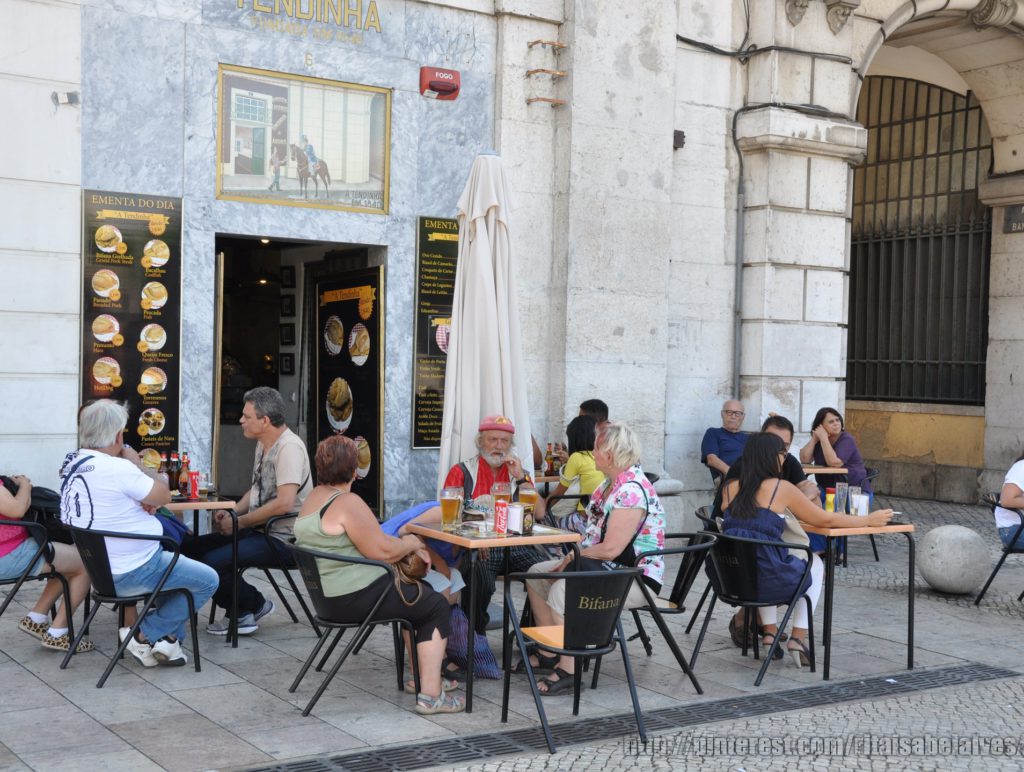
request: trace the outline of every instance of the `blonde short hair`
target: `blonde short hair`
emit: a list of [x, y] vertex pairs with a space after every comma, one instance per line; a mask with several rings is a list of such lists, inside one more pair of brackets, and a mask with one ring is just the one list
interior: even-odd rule
[[599, 431], [594, 448], [600, 447], [610, 453], [613, 465], [617, 468], [626, 469], [638, 463], [641, 458], [641, 446], [636, 433], [622, 422], [607, 422]]

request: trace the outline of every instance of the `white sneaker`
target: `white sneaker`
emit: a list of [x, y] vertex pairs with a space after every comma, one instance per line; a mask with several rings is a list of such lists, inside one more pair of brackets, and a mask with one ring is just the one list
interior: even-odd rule
[[[249, 613], [239, 617], [238, 628], [238, 635], [250, 635], [258, 631], [259, 627], [255, 620], [255, 614]], [[227, 615], [209, 625], [205, 630], [210, 634], [224, 636], [228, 635], [230, 622], [229, 618]]]
[[[153, 647], [148, 644], [142, 643], [132, 637], [127, 644], [126, 651], [135, 657], [146, 668], [158, 666], [159, 662], [153, 653]], [[126, 627], [119, 629], [119, 639], [123, 642], [130, 632], [130, 628]]]
[[152, 645], [152, 655], [159, 664], [165, 666], [182, 666], [187, 664], [187, 657], [181, 648], [180, 643], [178, 640], [171, 641], [165, 638], [158, 641]]

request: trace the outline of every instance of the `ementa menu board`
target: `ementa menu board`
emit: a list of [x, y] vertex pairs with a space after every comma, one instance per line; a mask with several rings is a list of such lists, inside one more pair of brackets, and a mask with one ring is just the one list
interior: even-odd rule
[[158, 453], [178, 448], [180, 389], [181, 232], [181, 199], [134, 194], [85, 190], [83, 202], [83, 262], [82, 399], [108, 398], [126, 402], [130, 413], [124, 441], [139, 450], [147, 464], [159, 463]]
[[414, 449], [440, 447], [444, 399], [446, 360], [450, 333], [458, 250], [458, 221], [450, 218], [420, 217], [418, 224], [416, 301], [414, 327], [413, 410], [412, 445]]

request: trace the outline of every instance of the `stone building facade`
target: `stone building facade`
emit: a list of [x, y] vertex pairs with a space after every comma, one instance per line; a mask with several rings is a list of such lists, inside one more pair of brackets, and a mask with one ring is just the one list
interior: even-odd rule
[[[183, 437], [204, 466], [211, 459], [209, 375], [214, 366], [213, 263], [217, 234], [248, 234], [364, 245], [388, 273], [384, 494], [390, 508], [431, 493], [437, 453], [410, 448], [411, 309], [416, 216], [451, 216], [474, 155], [494, 147], [508, 167], [517, 205], [512, 233], [526, 337], [531, 419], [536, 435], [555, 438], [582, 399], [599, 395], [643, 436], [646, 463], [684, 482], [684, 508], [705, 501], [711, 480], [699, 462], [699, 439], [725, 398], [738, 393], [747, 405], [746, 429], [754, 429], [770, 410], [790, 416], [803, 437], [823, 404], [844, 409], [866, 457], [883, 468], [882, 490], [968, 501], [995, 484], [1024, 445], [1013, 377], [1024, 360], [1020, 320], [1022, 235], [1004, 231], [1004, 213], [1024, 202], [1023, 0], [666, 0], [640, 3], [576, 0], [376, 0], [381, 32], [328, 42], [247, 22], [257, 8], [292, 7], [275, 0], [86, 0], [5, 0], [0, 36], [0, 87], [20, 118], [0, 127], [8, 152], [0, 155], [0, 259], [8, 279], [0, 290], [1, 346], [0, 466], [53, 485], [56, 462], [73, 442], [79, 379], [81, 189], [129, 190], [184, 198]], [[872, 136], [857, 117], [865, 82], [879, 76], [929, 83], [978, 100], [991, 137], [991, 160], [976, 193], [991, 210], [983, 397], [970, 404], [908, 398], [847, 401], [854, 168], [870, 155]], [[255, 205], [217, 199], [214, 186], [217, 63], [392, 88], [392, 207], [383, 215]], [[448, 67], [462, 72], [463, 91], [454, 103], [423, 99], [416, 86], [420, 65]]]

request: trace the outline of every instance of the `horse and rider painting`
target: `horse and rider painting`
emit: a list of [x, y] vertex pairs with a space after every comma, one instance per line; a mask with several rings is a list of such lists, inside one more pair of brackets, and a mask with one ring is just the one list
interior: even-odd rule
[[297, 174], [300, 184], [300, 190], [304, 198], [308, 197], [308, 185], [311, 178], [315, 187], [314, 196], [319, 198], [319, 181], [323, 181], [325, 198], [329, 197], [330, 174], [326, 162], [317, 158], [312, 144], [309, 143], [307, 136], [304, 134], [300, 136], [301, 148], [294, 143], [290, 145], [291, 160], [296, 163]]

